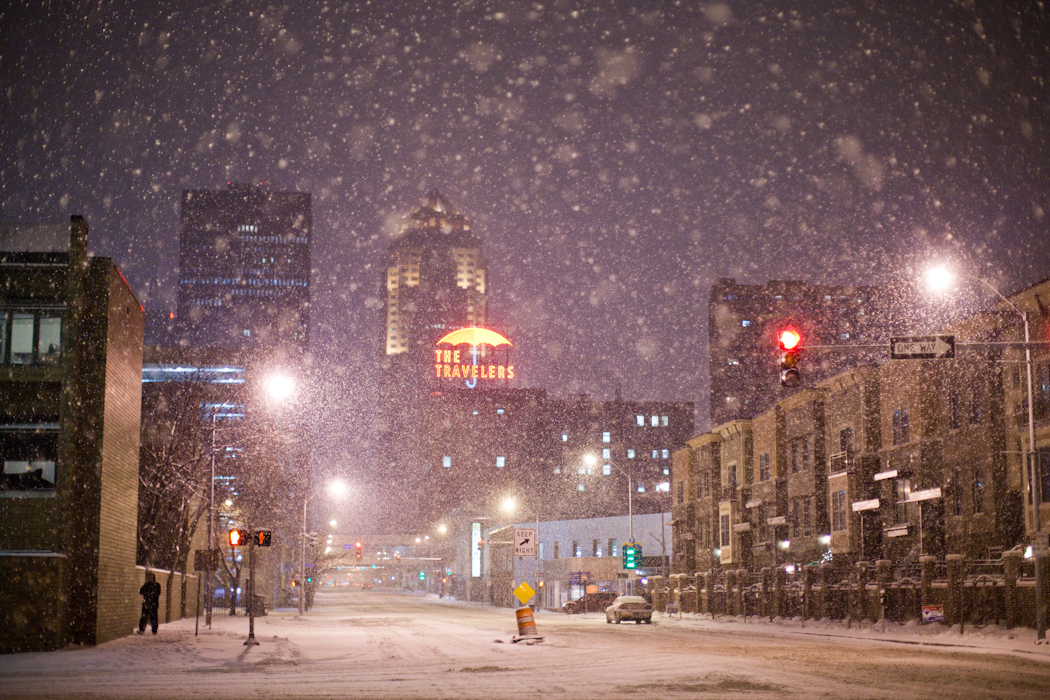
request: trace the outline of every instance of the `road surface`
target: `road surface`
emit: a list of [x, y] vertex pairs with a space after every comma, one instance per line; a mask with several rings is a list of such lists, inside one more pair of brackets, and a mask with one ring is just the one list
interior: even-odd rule
[[301, 619], [292, 611], [274, 613], [255, 622], [259, 646], [245, 647], [246, 618], [216, 618], [213, 628], [195, 637], [193, 619], [161, 626], [159, 635], [132, 636], [97, 647], [48, 653], [0, 656], [0, 698], [96, 698], [164, 700], [168, 698], [518, 698], [602, 698], [790, 698], [913, 699], [978, 698], [1041, 699], [1050, 698], [1050, 653], [975, 649], [835, 637], [767, 626], [735, 624], [705, 627], [656, 615], [653, 625], [608, 625], [600, 613], [570, 616], [554, 613], [537, 614], [537, 627], [546, 640], [531, 646], [509, 643], [516, 632], [515, 611], [401, 593], [325, 591], [318, 594], [316, 608]]

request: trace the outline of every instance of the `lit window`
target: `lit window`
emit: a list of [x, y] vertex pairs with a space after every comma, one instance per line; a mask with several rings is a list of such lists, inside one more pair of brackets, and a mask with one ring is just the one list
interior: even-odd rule
[[666, 475], [670, 475], [670, 471], [668, 468], [664, 468], [663, 472], [665, 476]]
[[583, 483], [579, 483], [578, 486], [578, 491], [582, 492], [583, 491], [585, 490], [584, 484]]
[[654, 415], [652, 416], [651, 417], [651, 426], [655, 427], [659, 425], [659, 416], [655, 415]]
[[611, 475], [611, 466], [608, 464], [604, 464], [602, 470], [603, 475], [607, 475], [605, 476]]
[[752, 321], [748, 319], [743, 319], [741, 322], [741, 326], [744, 327], [749, 327], [752, 325]]
[[661, 425], [666, 428], [669, 424], [669, 417], [666, 415], [662, 415], [661, 418]]
[[608, 431], [606, 431], [602, 433], [602, 442], [605, 443], [611, 443], [611, 433]]
[[244, 329], [243, 332], [243, 336], [246, 337], [250, 337], [251, 333], [252, 332], [248, 329]]
[[658, 458], [659, 454], [659, 452], [657, 449], [653, 449], [652, 452], [652, 458]]
[[452, 464], [451, 456], [444, 456], [442, 460], [442, 466], [446, 468], [451, 468]]
[[496, 412], [498, 416], [499, 415], [503, 415], [505, 413], [505, 409], [503, 408], [497, 408]]
[[582, 466], [578, 468], [578, 474], [586, 474], [587, 472], [587, 468], [583, 466]]
[[661, 450], [661, 456], [664, 460], [669, 458], [669, 449], [665, 448]]
[[497, 456], [496, 459], [496, 467], [501, 468], [505, 466], [505, 457], [503, 456]]
[[604, 459], [610, 459], [611, 457], [611, 452], [610, 448], [603, 448], [602, 453], [603, 460]]
[[627, 458], [630, 459], [634, 459], [635, 457], [635, 450], [633, 449], [627, 449]]
[[645, 421], [644, 420], [644, 415], [637, 415], [636, 418], [636, 422], [638, 426], [644, 426]]
[[640, 493], [645, 493], [645, 488], [644, 484], [639, 484], [637, 488], [637, 492]]
[[563, 433], [561, 437], [561, 438], [563, 442], [567, 442], [569, 437], [568, 434], [564, 433]]

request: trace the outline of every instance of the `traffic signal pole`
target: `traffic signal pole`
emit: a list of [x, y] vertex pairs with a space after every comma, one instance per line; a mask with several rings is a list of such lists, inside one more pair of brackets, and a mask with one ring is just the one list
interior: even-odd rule
[[255, 638], [254, 632], [255, 582], [255, 554], [257, 535], [257, 531], [251, 531], [248, 544], [249, 558], [249, 569], [248, 592], [247, 608], [249, 620], [249, 635], [244, 644], [246, 646], [258, 645], [259, 643]]

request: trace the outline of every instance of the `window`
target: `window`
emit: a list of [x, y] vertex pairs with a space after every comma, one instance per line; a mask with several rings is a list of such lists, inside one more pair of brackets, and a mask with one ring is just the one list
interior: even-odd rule
[[729, 488], [735, 490], [737, 487], [737, 464], [732, 464], [727, 467], [727, 484]]
[[793, 440], [790, 445], [791, 469], [792, 474], [809, 469], [809, 445], [807, 437], [800, 437]]
[[840, 452], [851, 454], [853, 453], [854, 431], [852, 427], [849, 427], [839, 430], [839, 443]]
[[657, 459], [659, 455], [659, 450], [653, 448], [652, 453], [652, 457], [653, 459]]
[[808, 497], [797, 499], [793, 504], [792, 523], [795, 536], [799, 537], [812, 535], [813, 530], [812, 515], [812, 499]]
[[568, 434], [564, 433], [561, 435], [562, 442], [567, 442], [569, 437]]
[[952, 487], [952, 492], [954, 515], [959, 516], [963, 515], [962, 479], [961, 472], [957, 467], [954, 471], [954, 475]]
[[609, 556], [616, 557], [615, 546], [615, 538], [609, 538], [607, 542], [607, 549]]
[[61, 310], [28, 310], [27, 311], [5, 312], [0, 313], [0, 363], [21, 364], [57, 364], [61, 358], [61, 343], [62, 323]]
[[953, 386], [949, 389], [948, 396], [948, 411], [949, 429], [954, 430], [960, 428], [960, 397], [957, 387]]
[[573, 557], [582, 557], [582, 549], [579, 541], [574, 540], [572, 545], [573, 549]]
[[30, 425], [0, 426], [0, 461], [3, 467], [2, 480], [0, 480], [0, 493], [54, 491], [56, 483], [56, 469], [58, 449], [58, 424], [31, 424]]
[[497, 456], [496, 458], [496, 462], [495, 466], [499, 468], [505, 467], [505, 456]]
[[741, 326], [744, 327], [749, 327], [752, 325], [752, 321], [748, 319], [745, 319], [741, 320]]
[[982, 416], [982, 412], [980, 400], [980, 390], [979, 386], [975, 385], [972, 388], [970, 408], [970, 414], [969, 419], [971, 424], [975, 424], [980, 423]]
[[646, 489], [644, 483], [639, 483], [637, 487], [637, 492], [640, 493], [645, 493]]
[[904, 444], [910, 441], [909, 419], [908, 408], [900, 408], [895, 410], [894, 409], [892, 422], [893, 436], [893, 445], [899, 445]]
[[660, 416], [661, 424], [664, 427], [668, 427], [669, 423], [669, 417], [666, 415], [662, 415]]
[[578, 486], [578, 492], [583, 492], [585, 489], [585, 487], [583, 483], [579, 483]]
[[501, 415], [505, 414], [505, 409], [503, 408], [497, 408], [496, 411], [497, 415]]
[[611, 450], [608, 448], [603, 448], [602, 453], [603, 460], [604, 459], [610, 459], [611, 457]]
[[605, 443], [611, 443], [611, 433], [612, 432], [606, 431], [602, 433], [602, 442]]
[[720, 516], [720, 547], [729, 547], [731, 542], [731, 529], [730, 516], [728, 514]]
[[650, 423], [652, 427], [657, 427], [659, 424], [659, 416], [655, 415], [652, 415], [651, 418]]
[[628, 459], [634, 459], [635, 457], [635, 450], [631, 448], [627, 449], [627, 455]]
[[766, 481], [770, 479], [770, 460], [768, 452], [760, 455], [759, 460], [759, 481]]
[[846, 490], [832, 491], [832, 531], [843, 531], [847, 529], [847, 521]]
[[452, 464], [451, 456], [445, 455], [442, 459], [442, 466], [445, 468], [451, 468]]
[[973, 492], [974, 514], [983, 513], [985, 483], [983, 475], [983, 470], [979, 467], [975, 467], [973, 474]]
[[677, 484], [677, 502], [680, 504], [684, 503], [684, 485], [685, 485], [683, 481], [678, 481]]
[[554, 547], [553, 556], [554, 559], [560, 559], [560, 542], [556, 540], [553, 544]]
[[668, 459], [670, 455], [669, 454], [669, 449], [665, 448], [661, 450], [661, 458], [666, 459]]
[[646, 416], [638, 414], [640, 415], [636, 415], [636, 424], [639, 426], [644, 426], [645, 424], [645, 417]]

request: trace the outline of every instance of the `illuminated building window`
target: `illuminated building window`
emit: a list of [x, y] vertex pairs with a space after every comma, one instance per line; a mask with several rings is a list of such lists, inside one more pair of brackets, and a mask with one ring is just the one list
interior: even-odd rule
[[452, 464], [451, 456], [444, 456], [442, 460], [442, 466], [446, 468], [451, 468]]
[[634, 459], [635, 457], [635, 450], [633, 449], [627, 449], [627, 458], [630, 459]]
[[670, 475], [670, 471], [668, 468], [664, 468], [663, 472], [665, 476], [666, 475]]
[[659, 416], [655, 415], [654, 415], [652, 416], [651, 417], [651, 426], [656, 427], [659, 425]]
[[645, 493], [646, 490], [644, 484], [639, 484], [637, 488], [637, 492], [640, 493]]
[[602, 433], [602, 442], [605, 443], [610, 443], [611, 441], [611, 433], [608, 431], [606, 431]]
[[568, 434], [564, 433], [563, 433], [561, 437], [563, 442], [567, 442], [569, 437]]
[[665, 449], [667, 448], [661, 450], [661, 456], [664, 460], [669, 458], [669, 449]]
[[611, 450], [608, 448], [603, 448], [602, 455], [603, 459], [610, 459], [611, 457]]
[[498, 415], [502, 415], [505, 413], [505, 409], [503, 408], [498, 408], [497, 407], [496, 412]]
[[582, 466], [578, 468], [578, 473], [581, 474], [586, 474], [587, 472], [587, 468]]
[[666, 428], [669, 424], [669, 417], [666, 415], [662, 415], [661, 418], [661, 425]]
[[752, 325], [752, 321], [748, 319], [743, 319], [741, 322], [741, 326], [744, 327], [749, 327]]
[[496, 459], [496, 467], [501, 468], [505, 466], [505, 456], [497, 456]]
[[638, 426], [644, 426], [645, 423], [643, 415], [637, 415], [636, 417], [636, 421]]
[[585, 490], [584, 484], [583, 483], [579, 483], [578, 486], [578, 491], [582, 492], [583, 491]]
[[607, 475], [605, 476], [611, 475], [611, 466], [608, 464], [604, 464], [603, 467], [602, 471], [603, 475]]
[[652, 458], [658, 458], [659, 454], [659, 452], [657, 449], [653, 449], [652, 452]]

